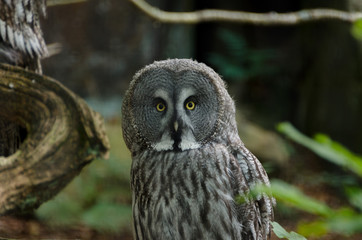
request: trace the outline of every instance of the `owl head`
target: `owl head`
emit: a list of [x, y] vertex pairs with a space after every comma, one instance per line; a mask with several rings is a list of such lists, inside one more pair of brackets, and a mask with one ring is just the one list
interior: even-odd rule
[[145, 148], [149, 148], [159, 151], [181, 151], [198, 148], [207, 142], [227, 140], [229, 131], [233, 131], [237, 133], [235, 119], [235, 110], [233, 102], [225, 88], [225, 84], [216, 72], [204, 64], [188, 59], [170, 59], [168, 60], [154, 62], [136, 73], [124, 98], [122, 109], [122, 123], [124, 139], [131, 152], [135, 152]]

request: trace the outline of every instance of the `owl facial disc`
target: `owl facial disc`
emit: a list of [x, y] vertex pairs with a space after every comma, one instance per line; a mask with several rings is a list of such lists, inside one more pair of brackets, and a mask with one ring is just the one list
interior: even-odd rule
[[[172, 113], [165, 113], [164, 117], [161, 121], [162, 137], [161, 135], [160, 141], [152, 145], [153, 148], [158, 151], [165, 151], [169, 150], [180, 151], [191, 149], [199, 148], [200, 144], [196, 140], [193, 133], [193, 128], [187, 112], [193, 110], [196, 104], [192, 102], [188, 108], [185, 105], [186, 100], [190, 98], [195, 92], [191, 89], [187, 88], [183, 89], [178, 93], [173, 94], [173, 98], [167, 95], [166, 91], [160, 90], [155, 92], [155, 97], [163, 100], [168, 107], [164, 110]], [[171, 122], [169, 121], [171, 118]]]
[[[208, 142], [217, 130], [219, 113], [222, 111], [222, 99], [216, 85], [219, 83], [213, 80], [213, 76], [206, 72], [201, 68], [188, 69], [186, 65], [181, 64], [176, 67], [174, 66], [153, 67], [152, 65], [141, 70], [135, 77], [131, 85], [125, 100], [123, 113], [126, 120], [132, 119], [132, 124], [126, 129], [128, 140], [128, 144], [134, 146], [136, 151], [138, 143], [143, 148], [150, 148], [157, 151], [182, 151], [199, 148], [205, 143]], [[134, 144], [133, 140], [140, 141]]]

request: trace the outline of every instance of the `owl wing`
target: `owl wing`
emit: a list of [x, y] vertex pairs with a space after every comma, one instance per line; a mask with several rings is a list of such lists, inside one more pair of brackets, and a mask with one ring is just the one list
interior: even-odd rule
[[266, 193], [262, 193], [250, 194], [250, 190], [261, 184], [269, 187], [270, 183], [267, 175], [263, 167], [257, 158], [243, 145], [236, 150], [233, 154], [237, 161], [241, 170], [242, 178], [241, 182], [244, 182], [246, 186], [239, 186], [239, 196], [244, 196], [244, 203], [241, 204], [238, 209], [239, 219], [243, 226], [243, 239], [267, 239], [270, 234], [271, 221], [273, 220], [273, 207], [275, 204], [275, 199], [271, 197]]
[[45, 11], [46, 5], [45, 0], [0, 0], [0, 41], [10, 46], [15, 50], [17, 50], [24, 54], [26, 54], [32, 58], [40, 58], [47, 55], [47, 51], [40, 27], [39, 14], [45, 15]]

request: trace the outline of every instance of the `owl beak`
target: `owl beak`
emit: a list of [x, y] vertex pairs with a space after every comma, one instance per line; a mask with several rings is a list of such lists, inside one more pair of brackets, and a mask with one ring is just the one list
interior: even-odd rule
[[175, 120], [174, 125], [175, 132], [177, 132], [179, 126], [177, 120], [176, 122]]

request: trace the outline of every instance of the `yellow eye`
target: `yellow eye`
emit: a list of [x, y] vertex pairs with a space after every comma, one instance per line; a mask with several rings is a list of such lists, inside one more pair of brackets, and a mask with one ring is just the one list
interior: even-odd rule
[[195, 108], [195, 103], [192, 101], [188, 101], [190, 102], [187, 102], [185, 106], [187, 108], [185, 109], [192, 110]]
[[164, 104], [161, 102], [157, 104], [156, 107], [157, 111], [161, 112], [165, 110], [166, 108], [165, 104]]

